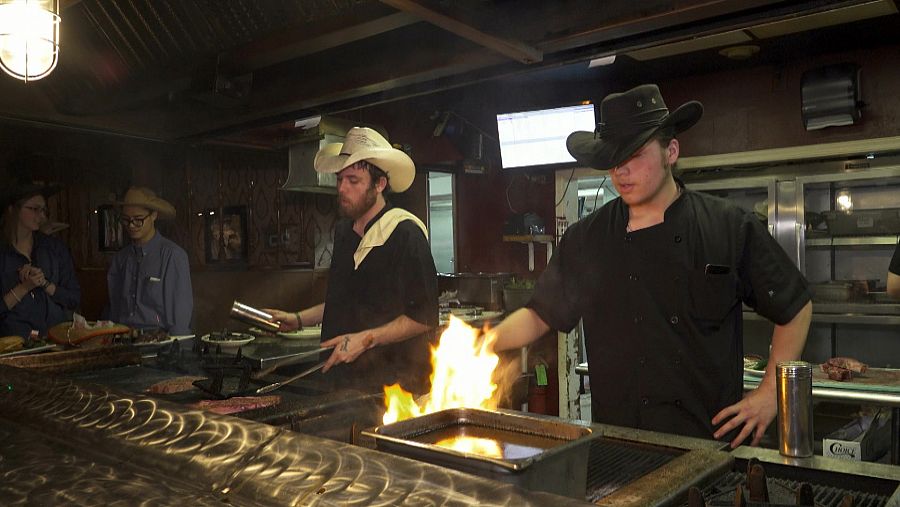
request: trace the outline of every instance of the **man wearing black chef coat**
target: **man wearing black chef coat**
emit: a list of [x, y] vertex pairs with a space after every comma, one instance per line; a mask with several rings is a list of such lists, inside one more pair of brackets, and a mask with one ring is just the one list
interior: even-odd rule
[[354, 127], [347, 133], [344, 142], [326, 145], [317, 153], [314, 163], [317, 172], [337, 174], [338, 205], [343, 218], [335, 225], [334, 250], [324, 303], [298, 312], [270, 311], [285, 331], [322, 322], [322, 345], [335, 347], [322, 371], [338, 387], [353, 387], [372, 391], [397, 382], [408, 391], [422, 393], [428, 390], [430, 367], [429, 337], [438, 323], [437, 278], [424, 224], [408, 211], [391, 206], [384, 198], [385, 191], [402, 192], [409, 188], [415, 176], [415, 167], [409, 156], [391, 146], [381, 134], [369, 128]]
[[895, 299], [900, 299], [900, 242], [896, 247], [889, 267], [889, 271], [887, 277], [887, 291], [889, 295]]
[[[804, 346], [812, 312], [806, 281], [758, 219], [728, 201], [687, 189], [672, 173], [681, 148], [675, 135], [694, 125], [702, 114], [702, 105], [694, 100], [669, 113], [656, 85], [645, 85], [605, 97], [600, 106], [600, 121], [595, 132], [575, 132], [566, 140], [569, 151], [578, 162], [607, 171], [620, 196], [570, 227], [539, 281], [531, 301], [496, 327], [496, 350], [520, 347], [534, 341], [552, 329], [569, 332], [583, 318], [592, 391], [592, 413], [595, 421], [696, 437], [725, 439], [736, 447], [749, 436], [756, 445], [776, 414], [775, 363], [799, 358]], [[767, 370], [758, 389], [742, 396], [742, 302], [775, 324]]]

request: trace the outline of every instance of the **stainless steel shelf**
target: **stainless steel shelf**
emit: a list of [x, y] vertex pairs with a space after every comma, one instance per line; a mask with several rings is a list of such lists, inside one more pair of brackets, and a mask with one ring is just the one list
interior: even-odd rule
[[[820, 313], [816, 312], [814, 302], [814, 312], [812, 318], [813, 323], [855, 324], [874, 325], [893, 325], [900, 326], [900, 315], [859, 314], [848, 313], [844, 314]], [[743, 316], [744, 320], [753, 321], [766, 321], [768, 320], [751, 311], [744, 311]]]
[[897, 244], [900, 236], [894, 235], [886, 235], [882, 236], [856, 236], [838, 237], [816, 238], [805, 239], [807, 248], [820, 247], [826, 247], [824, 248], [843, 246], [893, 246]]

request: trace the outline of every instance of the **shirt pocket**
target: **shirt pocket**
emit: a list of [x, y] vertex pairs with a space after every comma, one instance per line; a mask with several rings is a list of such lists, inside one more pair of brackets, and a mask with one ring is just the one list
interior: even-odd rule
[[159, 277], [149, 276], [145, 278], [142, 290], [142, 299], [141, 303], [158, 313], [163, 313], [163, 283]]
[[737, 277], [731, 269], [726, 273], [711, 274], [703, 270], [695, 270], [690, 272], [688, 277], [689, 287], [689, 313], [700, 323], [717, 329], [738, 302], [737, 283]]

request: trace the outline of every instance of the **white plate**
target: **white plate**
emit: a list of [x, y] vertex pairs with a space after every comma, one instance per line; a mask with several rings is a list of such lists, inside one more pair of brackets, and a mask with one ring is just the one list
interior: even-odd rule
[[50, 350], [55, 348], [57, 346], [54, 344], [48, 344], [41, 346], [9, 352], [1, 354], [0, 353], [0, 357], [6, 357], [11, 356], [32, 354]]
[[311, 327], [304, 327], [302, 330], [289, 332], [277, 332], [277, 336], [287, 339], [300, 340], [319, 339], [321, 335], [321, 326], [313, 326]]
[[224, 348], [235, 348], [246, 344], [254, 340], [256, 337], [249, 335], [240, 335], [246, 337], [242, 339], [228, 340], [214, 340], [209, 338], [210, 334], [208, 334], [201, 337], [201, 341], [208, 343], [211, 345], [218, 345]]
[[757, 377], [763, 377], [765, 373], [765, 370], [756, 369], [761, 362], [767, 361], [763, 358], [759, 356], [755, 355], [744, 355], [744, 373], [747, 375]]

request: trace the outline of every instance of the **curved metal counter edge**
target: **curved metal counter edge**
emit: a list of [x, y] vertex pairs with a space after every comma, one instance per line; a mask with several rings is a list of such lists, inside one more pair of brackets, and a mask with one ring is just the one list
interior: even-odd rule
[[[7, 366], [0, 366], [0, 472], [6, 477], [20, 476], [22, 481], [3, 481], [0, 490], [5, 505], [53, 505], [75, 501], [78, 505], [99, 505], [132, 499], [138, 504], [154, 498], [154, 505], [270, 505], [410, 505], [553, 506], [586, 505], [580, 501], [539, 492], [531, 492], [506, 484], [349, 444], [323, 439], [233, 417], [204, 412], [146, 396], [129, 394]], [[73, 498], [79, 491], [90, 496]]]

